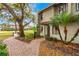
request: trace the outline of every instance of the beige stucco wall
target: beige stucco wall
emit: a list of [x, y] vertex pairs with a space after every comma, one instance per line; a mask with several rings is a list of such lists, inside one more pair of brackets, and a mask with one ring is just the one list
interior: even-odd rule
[[[67, 42], [68, 41], [73, 37], [79, 27], [79, 24], [74, 23], [67, 26], [68, 33], [67, 38]], [[64, 39], [64, 34], [63, 30], [64, 32], [64, 27], [62, 26], [60, 27], [61, 33]], [[76, 43], [79, 43], [79, 36], [77, 37], [78, 39], [76, 39], [72, 42]]]
[[68, 3], [68, 13], [71, 13], [72, 8], [71, 10], [72, 4], [70, 3]]
[[[52, 7], [43, 11], [42, 14], [43, 19], [41, 20], [50, 20], [50, 18], [54, 16], [56, 12], [55, 7], [52, 6]], [[68, 8], [68, 13], [72, 13], [77, 14], [79, 13], [77, 10], [76, 12], [76, 6], [75, 5], [77, 4], [73, 3], [68, 3], [67, 6], [68, 6], [67, 10]]]
[[[67, 36], [67, 41], [69, 41], [74, 35], [79, 27], [79, 24], [74, 23], [67, 26], [68, 33]], [[58, 38], [59, 41], [60, 39], [59, 34], [53, 34], [52, 31], [52, 25], [50, 25], [50, 37], [54, 37]], [[40, 34], [41, 36], [45, 36], [46, 33], [47, 35], [47, 27], [43, 25], [41, 26], [43, 26], [43, 30]], [[60, 26], [61, 36], [62, 34], [63, 40], [64, 38], [64, 26]], [[72, 42], [76, 43], [79, 43], [79, 34], [76, 39], [75, 37], [75, 40]]]
[[73, 14], [79, 14], [79, 11], [76, 11], [76, 4], [74, 3], [72, 3], [72, 9], [71, 9]]
[[[54, 16], [56, 12], [55, 7], [52, 6], [52, 8], [46, 9], [46, 10], [42, 12], [43, 19], [41, 20], [50, 20], [50, 18]], [[72, 9], [74, 13], [75, 7], [72, 8], [72, 6], [76, 5], [73, 3], [74, 4], [71, 3], [66, 4], [68, 5], [68, 9], [67, 7], [68, 11], [68, 13], [72, 13], [71, 12]]]
[[46, 10], [42, 13], [43, 17], [43, 20], [50, 20], [50, 18], [54, 16], [54, 8], [53, 7], [51, 8]]
[[[69, 41], [74, 35], [79, 27], [79, 24], [74, 23], [67, 26], [68, 33], [67, 36], [67, 41]], [[55, 36], [56, 37], [60, 40], [60, 38], [58, 34], [51, 34], [52, 30], [52, 28], [50, 28], [50, 36], [53, 37]], [[61, 36], [62, 34], [63, 40], [64, 38], [64, 26], [60, 26]], [[79, 43], [79, 34], [77, 38], [74, 39], [76, 40], [72, 41], [75, 43]]]
[[47, 35], [47, 26], [41, 25], [42, 28], [43, 26], [43, 31], [41, 32], [40, 33], [41, 36], [43, 36]]
[[44, 26], [42, 25], [39, 27], [43, 27], [43, 29], [40, 33], [41, 36], [44, 36], [44, 31], [45, 33], [44, 29]]

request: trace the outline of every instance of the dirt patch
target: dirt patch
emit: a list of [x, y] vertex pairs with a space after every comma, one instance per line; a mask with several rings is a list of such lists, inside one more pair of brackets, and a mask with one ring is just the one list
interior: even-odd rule
[[60, 41], [48, 41], [47, 40], [43, 41], [40, 45], [39, 54], [41, 56], [79, 56], [79, 44], [69, 44], [67, 45], [63, 43]]

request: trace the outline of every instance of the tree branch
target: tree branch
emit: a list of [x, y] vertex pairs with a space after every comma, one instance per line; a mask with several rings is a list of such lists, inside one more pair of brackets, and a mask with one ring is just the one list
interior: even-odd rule
[[31, 20], [30, 22], [25, 24], [24, 27], [32, 22]]
[[17, 15], [15, 13], [11, 7], [5, 3], [1, 3], [7, 8], [5, 9], [9, 9], [8, 10], [14, 18], [18, 19]]
[[24, 15], [24, 8], [25, 4], [24, 3], [20, 3], [21, 10], [22, 14], [21, 18], [23, 21]]

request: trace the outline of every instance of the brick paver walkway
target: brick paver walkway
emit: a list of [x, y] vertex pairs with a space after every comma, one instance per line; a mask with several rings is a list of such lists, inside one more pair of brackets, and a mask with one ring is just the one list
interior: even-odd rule
[[37, 39], [33, 40], [29, 43], [24, 42], [16, 39], [13, 37], [11, 37], [7, 39], [2, 42], [5, 43], [7, 45], [10, 57], [11, 56], [37, 56], [39, 51], [40, 42], [44, 40], [45, 39]]

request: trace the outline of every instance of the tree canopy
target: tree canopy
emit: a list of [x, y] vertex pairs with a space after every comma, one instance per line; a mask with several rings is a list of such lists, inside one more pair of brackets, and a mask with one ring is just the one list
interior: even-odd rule
[[[34, 20], [35, 16], [34, 18], [34, 14], [32, 14], [32, 10], [30, 5], [26, 3], [1, 3], [0, 6], [0, 16], [5, 19], [8, 20], [15, 20], [15, 22], [17, 22], [19, 27], [20, 37], [25, 37], [24, 30], [24, 26], [28, 25], [26, 24], [28, 23], [23, 24], [24, 19], [30, 18], [30, 19]], [[33, 6], [32, 5], [32, 7], [33, 7]]]
[[[26, 21], [28, 17], [29, 18], [33, 20], [35, 19], [34, 13], [33, 15], [32, 13], [31, 6], [29, 6], [29, 4], [20, 3], [16, 3], [12, 4], [14, 3], [9, 4], [8, 2], [8, 4], [2, 3], [0, 5], [0, 17], [2, 17], [2, 18], [7, 20], [11, 20], [14, 21], [12, 20], [18, 21], [18, 19], [24, 19], [22, 20], [26, 19]], [[24, 27], [26, 25], [25, 23]]]

